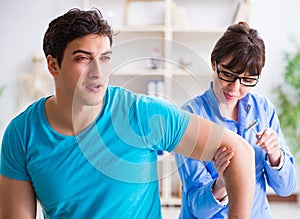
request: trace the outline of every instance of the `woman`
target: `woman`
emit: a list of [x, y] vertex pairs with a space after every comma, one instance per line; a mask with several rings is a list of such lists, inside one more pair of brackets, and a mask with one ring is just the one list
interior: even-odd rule
[[[269, 185], [279, 196], [288, 196], [294, 191], [296, 184], [294, 159], [285, 141], [280, 128], [279, 120], [273, 105], [267, 98], [257, 94], [251, 93], [252, 88], [258, 83], [265, 60], [265, 44], [258, 34], [257, 30], [250, 28], [246, 22], [240, 22], [237, 24], [231, 25], [217, 42], [211, 54], [211, 63], [214, 74], [210, 89], [203, 94], [187, 102], [183, 108], [188, 111], [202, 116], [212, 121], [225, 126], [240, 135], [252, 145], [255, 151], [256, 179], [255, 193], [251, 218], [256, 219], [260, 218], [267, 219], [272, 218], [266, 195], [266, 189]], [[197, 161], [177, 154], [175, 156], [182, 184], [182, 203], [180, 217], [185, 219], [192, 218], [228, 218], [228, 199], [223, 179], [223, 175], [235, 152], [221, 147], [215, 156], [214, 162]], [[253, 123], [249, 130], [248, 127]]]

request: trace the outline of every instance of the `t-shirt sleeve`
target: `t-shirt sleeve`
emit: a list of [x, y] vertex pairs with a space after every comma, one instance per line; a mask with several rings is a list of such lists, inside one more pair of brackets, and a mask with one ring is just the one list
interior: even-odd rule
[[190, 117], [190, 113], [183, 110], [163, 100], [159, 100], [154, 98], [148, 98], [147, 101], [143, 101], [139, 106], [139, 112], [141, 112], [139, 125], [142, 129], [141, 131], [142, 135], [147, 135], [152, 137], [150, 138], [151, 143], [149, 144], [153, 150], [173, 151], [179, 143], [183, 136], [188, 125]]
[[19, 125], [14, 121], [12, 121], [9, 125], [5, 131], [2, 141], [0, 163], [0, 173], [6, 177], [18, 180], [29, 180], [29, 176], [26, 169], [26, 150], [21, 140], [21, 136], [20, 134], [15, 127]]
[[167, 118], [167, 122], [166, 141], [164, 145], [162, 145], [162, 149], [168, 151], [168, 152], [172, 151], [177, 147], [185, 132], [189, 122], [190, 118], [190, 113], [187, 112], [174, 106], [169, 109], [170, 110], [170, 114]]

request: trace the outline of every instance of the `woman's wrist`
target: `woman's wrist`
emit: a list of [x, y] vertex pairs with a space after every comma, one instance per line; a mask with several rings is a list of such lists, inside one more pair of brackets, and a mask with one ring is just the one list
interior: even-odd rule
[[221, 201], [225, 198], [227, 197], [227, 193], [224, 182], [221, 178], [217, 178], [219, 179], [215, 180], [214, 185], [212, 187], [212, 193], [216, 200]]

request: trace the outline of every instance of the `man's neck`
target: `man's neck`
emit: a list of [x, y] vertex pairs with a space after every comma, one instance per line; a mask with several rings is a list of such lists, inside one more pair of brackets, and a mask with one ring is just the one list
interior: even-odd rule
[[102, 101], [100, 104], [93, 106], [77, 106], [73, 103], [69, 103], [60, 104], [54, 96], [46, 100], [45, 112], [46, 110], [46, 115], [48, 122], [53, 129], [57, 132], [63, 135], [74, 136], [78, 135], [80, 133], [85, 129], [95, 120], [99, 113], [102, 107]]

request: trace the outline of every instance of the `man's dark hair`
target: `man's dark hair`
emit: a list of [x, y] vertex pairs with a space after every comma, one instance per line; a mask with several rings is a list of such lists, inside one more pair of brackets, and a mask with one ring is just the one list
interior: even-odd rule
[[108, 37], [110, 41], [110, 46], [112, 46], [112, 37], [113, 33], [111, 28], [107, 21], [103, 19], [101, 12], [97, 9], [93, 9], [88, 11], [84, 11], [76, 8], [70, 10], [63, 15], [58, 17], [50, 22], [49, 26], [44, 36], [43, 44], [43, 48], [45, 56], [51, 55], [53, 58], [57, 58], [58, 63], [60, 67], [63, 57], [64, 51], [68, 43], [69, 43], [75, 39], [91, 34], [103, 35]]

